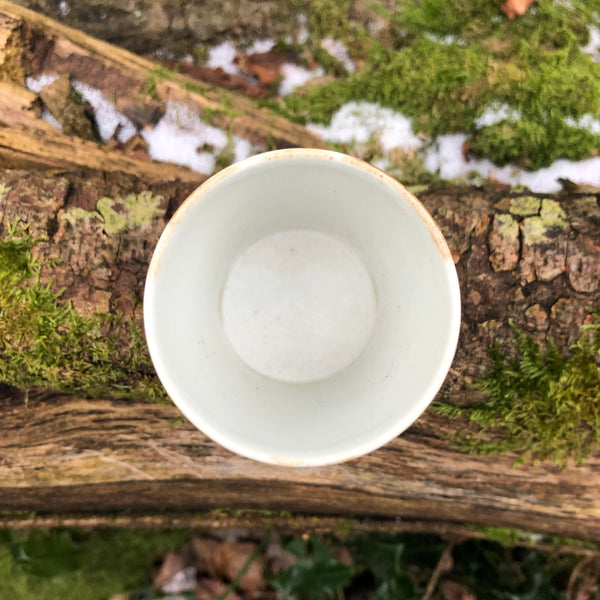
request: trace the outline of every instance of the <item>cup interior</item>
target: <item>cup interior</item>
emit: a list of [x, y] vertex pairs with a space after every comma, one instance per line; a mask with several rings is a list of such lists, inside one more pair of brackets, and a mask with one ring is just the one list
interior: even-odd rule
[[[297, 149], [261, 154], [225, 169], [193, 192], [167, 226], [157, 246], [148, 272], [144, 300], [145, 330], [154, 366], [168, 394], [191, 422], [217, 442], [235, 452], [263, 462], [300, 466], [334, 463], [370, 452], [400, 434], [418, 418], [439, 390], [454, 356], [460, 324], [460, 295], [454, 263], [442, 235], [422, 205], [394, 179], [362, 161], [330, 151]], [[290, 246], [301, 256], [289, 259]]]

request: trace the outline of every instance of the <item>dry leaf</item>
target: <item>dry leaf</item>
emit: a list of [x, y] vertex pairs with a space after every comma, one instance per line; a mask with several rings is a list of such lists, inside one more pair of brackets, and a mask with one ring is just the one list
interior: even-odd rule
[[440, 585], [440, 589], [443, 599], [444, 600], [477, 600], [475, 594], [467, 587], [457, 582], [451, 581], [443, 581]]
[[[203, 578], [198, 580], [195, 591], [197, 600], [215, 600], [215, 598], [220, 598], [227, 588], [227, 585], [221, 581], [213, 579]], [[241, 600], [240, 596], [233, 591], [231, 591], [225, 598], [225, 600]]]
[[284, 64], [294, 61], [294, 57], [288, 53], [280, 52], [276, 50], [271, 50], [267, 52], [247, 55], [239, 53], [236, 57], [235, 61], [241, 71], [257, 78], [260, 84], [264, 86], [271, 86], [281, 75], [281, 71]]
[[525, 14], [530, 6], [536, 0], [507, 0], [501, 7], [501, 9], [507, 16], [511, 20], [515, 18], [515, 16]]
[[159, 570], [153, 578], [153, 587], [158, 590], [161, 590], [166, 583], [173, 579], [174, 576], [183, 571], [190, 565], [189, 557], [185, 556], [181, 553], [170, 551], [165, 556]]
[[[192, 543], [198, 559], [198, 569], [207, 573], [213, 577], [231, 581], [236, 577], [256, 550], [257, 544], [250, 542], [227, 542], [219, 543], [214, 540], [205, 538], [195, 538]], [[262, 561], [260, 557], [256, 557], [250, 564], [244, 574], [240, 579], [237, 586], [242, 591], [252, 593], [264, 588], [265, 584]]]

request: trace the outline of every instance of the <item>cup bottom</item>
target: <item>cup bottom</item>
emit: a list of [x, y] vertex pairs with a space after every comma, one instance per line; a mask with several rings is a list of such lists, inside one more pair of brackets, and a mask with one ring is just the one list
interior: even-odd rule
[[333, 236], [312, 230], [291, 230], [272, 234], [252, 244], [235, 261], [224, 286], [221, 307], [224, 331], [235, 352], [247, 365], [264, 376], [287, 383], [309, 383], [327, 378], [345, 369], [363, 352], [373, 332], [377, 317], [377, 300], [372, 278], [357, 252], [348, 244]]

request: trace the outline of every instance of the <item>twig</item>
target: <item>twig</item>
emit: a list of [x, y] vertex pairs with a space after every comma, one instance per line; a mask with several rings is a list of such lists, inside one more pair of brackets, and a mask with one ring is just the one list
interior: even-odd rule
[[437, 564], [430, 578], [425, 592], [421, 600], [431, 600], [439, 581], [440, 577], [451, 569], [454, 563], [453, 562], [452, 553], [455, 543], [456, 542], [450, 542], [443, 551]]

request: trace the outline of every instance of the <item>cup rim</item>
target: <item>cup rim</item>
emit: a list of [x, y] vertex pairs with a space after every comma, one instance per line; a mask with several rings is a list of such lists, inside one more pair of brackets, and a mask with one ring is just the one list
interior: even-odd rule
[[[460, 287], [453, 258], [445, 238], [433, 218], [421, 202], [397, 180], [382, 170], [362, 160], [336, 151], [314, 148], [291, 148], [260, 153], [229, 166], [210, 177], [189, 195], [167, 223], [155, 247], [147, 273], [143, 305], [145, 334], [152, 361], [161, 382], [173, 402], [196, 427], [220, 445], [242, 456], [265, 463], [295, 467], [309, 467], [340, 463], [369, 453], [381, 447], [401, 434], [417, 420], [434, 399], [446, 378], [454, 357], [458, 343], [461, 320], [461, 306]], [[195, 412], [186, 409], [190, 405], [181, 398], [182, 394], [163, 362], [161, 349], [156, 341], [156, 334], [152, 317], [152, 297], [155, 281], [158, 275], [163, 251], [167, 245], [170, 237], [192, 206], [203, 201], [203, 197], [211, 190], [233, 174], [273, 160], [306, 159], [338, 161], [366, 172], [380, 180], [408, 202], [424, 223], [446, 266], [446, 281], [450, 303], [454, 308], [448, 328], [448, 340], [441, 360], [439, 360], [428, 387], [421, 394], [410, 410], [394, 421], [393, 425], [384, 432], [356, 446], [352, 452], [323, 452], [319, 460], [283, 457], [269, 454], [233, 439], [220, 429], [214, 427]]]

